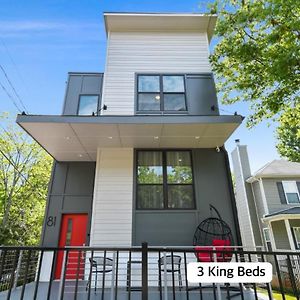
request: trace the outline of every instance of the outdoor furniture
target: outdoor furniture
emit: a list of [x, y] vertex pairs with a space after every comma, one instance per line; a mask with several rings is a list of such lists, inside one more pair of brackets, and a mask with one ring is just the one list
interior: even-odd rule
[[[229, 226], [226, 222], [222, 220], [221, 216], [218, 211], [214, 206], [210, 205], [211, 215], [214, 210], [218, 217], [214, 217], [212, 216], [202, 221], [196, 229], [193, 239], [193, 244], [195, 247], [195, 255], [199, 262], [227, 262], [231, 260], [232, 256], [233, 255], [229, 252], [233, 249], [230, 247], [233, 243], [233, 239], [231, 230]], [[220, 250], [220, 252], [212, 253], [211, 250]]]
[[162, 282], [161, 273], [165, 271], [168, 273], [177, 273], [178, 275], [179, 288], [180, 292], [182, 288], [182, 284], [181, 265], [181, 256], [177, 255], [166, 255], [165, 257], [161, 257], [158, 261], [159, 277], [159, 287], [161, 290], [162, 286]]
[[98, 273], [100, 273], [100, 274], [112, 272], [113, 268], [113, 259], [109, 258], [99, 257], [92, 257], [94, 258], [89, 258], [90, 266], [90, 272], [87, 285], [86, 287], [86, 291], [88, 288], [90, 284], [91, 286], [92, 275], [95, 274], [95, 286], [94, 288], [96, 293], [97, 285]]
[[140, 264], [142, 268], [142, 261], [140, 260], [131, 260], [127, 262], [127, 291], [141, 291], [142, 289], [142, 287], [140, 286], [131, 286], [131, 281], [132, 269], [132, 265], [135, 264]]

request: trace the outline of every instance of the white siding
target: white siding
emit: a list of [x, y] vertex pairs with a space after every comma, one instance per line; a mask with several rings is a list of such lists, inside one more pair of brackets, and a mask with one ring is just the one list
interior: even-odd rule
[[98, 149], [96, 168], [92, 221], [91, 234], [91, 246], [131, 246], [132, 226], [132, 217], [133, 163], [133, 149]]
[[103, 112], [103, 114], [134, 115], [135, 79], [135, 73], [142, 72], [181, 73], [210, 72], [211, 70], [208, 58], [209, 54], [207, 37], [207, 33], [193, 32], [110, 32], [108, 37], [106, 67], [104, 78], [103, 93], [103, 102], [108, 106], [108, 110]]

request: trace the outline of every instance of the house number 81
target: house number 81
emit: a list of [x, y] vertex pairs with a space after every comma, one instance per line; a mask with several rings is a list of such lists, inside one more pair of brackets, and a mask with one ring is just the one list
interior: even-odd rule
[[50, 216], [47, 218], [47, 226], [51, 226], [49, 227], [54, 226], [56, 225], [56, 217]]

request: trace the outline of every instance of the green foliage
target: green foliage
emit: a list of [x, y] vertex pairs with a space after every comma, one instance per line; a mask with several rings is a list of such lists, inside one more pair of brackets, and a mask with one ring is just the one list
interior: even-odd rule
[[[247, 102], [253, 113], [248, 117], [247, 126], [252, 127], [264, 119], [270, 118], [282, 122], [290, 115], [291, 108], [299, 105], [300, 99], [299, 95], [300, 77], [300, 0], [216, 0], [211, 7], [211, 13], [218, 13], [218, 21], [216, 27], [216, 32], [219, 40], [210, 58], [214, 72], [218, 80], [217, 87], [222, 96], [223, 103], [229, 104], [241, 101]], [[281, 123], [281, 128], [285, 128], [285, 135], [280, 128], [278, 134], [279, 142], [278, 149], [281, 154], [293, 160], [295, 157], [288, 148], [293, 135], [293, 131], [288, 133], [288, 127]], [[299, 121], [299, 110], [292, 115]], [[293, 142], [298, 142], [294, 135]], [[300, 149], [298, 144], [295, 149]]]
[[[38, 144], [34, 142], [22, 131], [16, 128], [16, 126], [8, 124], [5, 129], [0, 129], [0, 229], [0, 244], [11, 245], [35, 245], [39, 243], [41, 228], [44, 212], [48, 185], [52, 160]], [[15, 165], [16, 169], [12, 166]]]
[[277, 129], [277, 136], [279, 141], [277, 145], [278, 152], [283, 156], [288, 158], [290, 161], [300, 162], [300, 104], [298, 104], [297, 107], [287, 109], [281, 116], [279, 120], [279, 125]]

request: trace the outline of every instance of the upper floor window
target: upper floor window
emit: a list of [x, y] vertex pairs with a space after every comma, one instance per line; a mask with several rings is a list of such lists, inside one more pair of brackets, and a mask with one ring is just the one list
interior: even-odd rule
[[79, 98], [78, 115], [88, 115], [97, 114], [98, 106], [98, 95], [81, 95]]
[[137, 189], [136, 193], [137, 203], [137, 209], [195, 209], [192, 168], [191, 159], [191, 151], [137, 151]]
[[283, 188], [288, 205], [289, 204], [299, 204], [300, 202], [300, 198], [298, 189], [297, 185], [295, 181], [282, 181]]
[[170, 112], [182, 112], [187, 111], [186, 103], [185, 86], [185, 81], [183, 75], [138, 75], [137, 100], [137, 111], [146, 112], [159, 112], [163, 111]]

